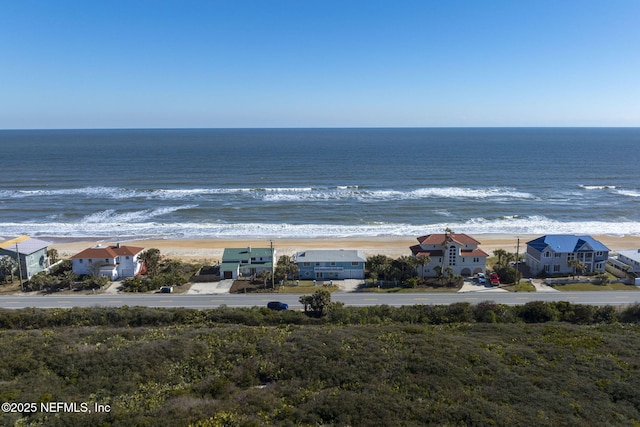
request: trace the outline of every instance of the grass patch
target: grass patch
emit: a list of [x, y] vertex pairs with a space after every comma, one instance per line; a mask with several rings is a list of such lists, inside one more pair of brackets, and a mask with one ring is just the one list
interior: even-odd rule
[[277, 292], [280, 293], [303, 294], [311, 294], [318, 290], [322, 289], [331, 292], [337, 291], [340, 288], [336, 285], [319, 285], [313, 286], [313, 284], [303, 284], [301, 280], [301, 284], [299, 286], [293, 285], [279, 286]]
[[639, 287], [632, 285], [627, 285], [622, 283], [616, 282], [618, 283], [610, 283], [606, 285], [600, 285], [589, 283], [577, 283], [559, 284], [549, 285], [556, 289], [562, 291], [621, 291], [619, 290], [628, 291], [636, 291], [640, 290]]
[[530, 282], [526, 281], [520, 281], [519, 283], [511, 285], [504, 286], [500, 286], [501, 289], [504, 289], [510, 292], [535, 292], [536, 288]]
[[398, 287], [384, 287], [380, 288], [374, 287], [369, 287], [367, 288], [359, 288], [356, 292], [383, 293], [454, 293], [459, 291], [462, 287], [418, 287], [414, 288]]

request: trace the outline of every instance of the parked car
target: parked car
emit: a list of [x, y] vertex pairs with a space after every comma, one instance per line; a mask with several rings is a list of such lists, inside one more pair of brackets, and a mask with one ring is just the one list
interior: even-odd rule
[[494, 285], [498, 285], [500, 284], [500, 280], [498, 275], [496, 274], [498, 273], [494, 273], [490, 276], [491, 284]]
[[486, 278], [484, 274], [485, 273], [478, 273], [477, 276], [477, 280], [479, 284], [486, 284]]
[[272, 301], [267, 304], [267, 308], [271, 309], [272, 310], [287, 310], [288, 308], [288, 304], [276, 301]]
[[159, 293], [172, 293], [173, 291], [173, 287], [171, 286], [162, 286], [159, 291], [161, 292]]

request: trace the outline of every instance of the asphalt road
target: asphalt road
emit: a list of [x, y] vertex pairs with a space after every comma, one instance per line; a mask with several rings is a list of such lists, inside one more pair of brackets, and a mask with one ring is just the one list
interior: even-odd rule
[[[218, 294], [198, 295], [182, 294], [102, 295], [58, 295], [36, 296], [0, 296], [0, 308], [18, 309], [27, 307], [50, 308], [90, 307], [99, 306], [107, 307], [132, 306], [163, 307], [179, 307], [199, 309], [214, 308], [224, 305], [234, 307], [266, 306], [267, 302], [276, 300], [287, 303], [292, 309], [303, 308], [298, 301], [300, 295], [290, 294], [244, 294], [240, 295]], [[397, 293], [393, 294], [361, 293], [332, 293], [332, 300], [342, 302], [348, 306], [363, 306], [382, 305], [399, 306], [420, 304], [443, 305], [459, 302], [477, 303], [487, 301], [510, 305], [518, 305], [533, 301], [567, 301], [577, 304], [602, 305], [626, 305], [640, 302], [640, 291], [601, 291], [597, 292], [532, 292], [522, 293], [500, 292], [432, 293]]]

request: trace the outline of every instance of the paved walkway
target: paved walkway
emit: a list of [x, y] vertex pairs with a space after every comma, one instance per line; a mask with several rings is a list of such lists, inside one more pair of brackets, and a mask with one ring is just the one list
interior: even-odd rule
[[529, 279], [530, 283], [536, 288], [536, 292], [559, 292], [558, 290], [554, 288], [543, 283], [543, 281], [539, 279]]

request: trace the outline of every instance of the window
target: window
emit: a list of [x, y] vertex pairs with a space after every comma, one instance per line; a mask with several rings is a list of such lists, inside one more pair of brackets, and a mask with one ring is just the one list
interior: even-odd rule
[[304, 261], [303, 266], [308, 267], [310, 266], [310, 263], [309, 262], [305, 262]]
[[481, 262], [480, 261], [478, 257], [474, 257], [473, 260], [474, 264], [475, 263]]
[[597, 251], [596, 254], [596, 256], [602, 256], [604, 255], [603, 251]]
[[330, 262], [331, 267], [332, 266], [336, 266], [336, 262]]
[[549, 256], [550, 258], [550, 251], [546, 251], [544, 254], [544, 256], [548, 258]]
[[83, 259], [79, 259], [79, 263], [82, 264], [84, 260]]
[[357, 262], [351, 262], [351, 265], [353, 266], [357, 266], [360, 264]]
[[554, 253], [554, 257], [556, 258], [560, 258], [561, 257], [561, 253]]
[[455, 246], [451, 246], [449, 249], [449, 258], [448, 265], [451, 266], [455, 266], [456, 264], [456, 260], [457, 250]]
[[560, 265], [554, 265], [553, 267], [553, 271], [556, 272], [560, 272]]
[[548, 273], [550, 270], [550, 266], [548, 265], [544, 265], [544, 271]]
[[568, 253], [567, 256], [567, 261], [571, 261], [571, 260], [575, 259], [575, 253]]

